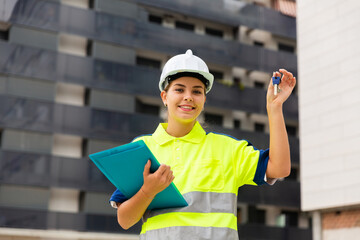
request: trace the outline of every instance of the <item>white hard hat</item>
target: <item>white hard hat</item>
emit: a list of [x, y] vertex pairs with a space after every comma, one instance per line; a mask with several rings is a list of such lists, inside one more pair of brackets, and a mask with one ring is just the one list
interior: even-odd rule
[[[194, 55], [190, 49], [184, 54], [180, 54], [175, 56], [168, 60], [164, 66], [162, 73], [160, 77], [159, 85], [160, 91], [163, 91], [169, 83], [169, 81], [173, 80], [181, 76], [193, 76], [204, 82], [206, 89], [206, 93], [210, 92], [214, 80], [214, 76], [210, 73], [208, 68], [205, 62], [200, 58]], [[170, 78], [174, 75], [173, 79]]]

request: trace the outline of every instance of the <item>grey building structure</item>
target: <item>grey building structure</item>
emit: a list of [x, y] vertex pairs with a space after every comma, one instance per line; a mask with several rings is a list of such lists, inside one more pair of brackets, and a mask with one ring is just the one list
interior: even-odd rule
[[[259, 148], [268, 148], [269, 130], [266, 113], [266, 89], [272, 73], [280, 68], [285, 68], [297, 75], [296, 18], [286, 15], [271, 7], [288, 2], [294, 5], [294, 1], [288, 1], [184, 0], [0, 0], [0, 239], [136, 239], [141, 227], [140, 222], [126, 232], [116, 223], [116, 212], [107, 203], [114, 187], [88, 158], [89, 154], [129, 142], [136, 136], [152, 133], [159, 122], [165, 121], [166, 113], [159, 96], [158, 82], [162, 66], [172, 56], [190, 49], [207, 62], [216, 79], [213, 89], [207, 97], [206, 109], [199, 120], [206, 123], [206, 130], [225, 133], [240, 139], [247, 139]], [[296, 90], [284, 106], [292, 157], [292, 173], [288, 178], [279, 180], [275, 185], [258, 187], [246, 186], [240, 188], [238, 199], [238, 226], [240, 239], [311, 239], [309, 217], [300, 210], [298, 115], [298, 99]]]

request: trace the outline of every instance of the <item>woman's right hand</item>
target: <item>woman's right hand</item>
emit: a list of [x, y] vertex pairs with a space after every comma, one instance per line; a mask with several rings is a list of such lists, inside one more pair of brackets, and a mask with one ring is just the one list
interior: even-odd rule
[[144, 183], [141, 189], [147, 197], [152, 198], [154, 198], [156, 194], [160, 192], [169, 186], [174, 179], [175, 177], [173, 174], [173, 172], [168, 165], [162, 164], [160, 166], [154, 173], [150, 173], [150, 170], [151, 162], [149, 159], [146, 165], [145, 164], [143, 175], [144, 179]]

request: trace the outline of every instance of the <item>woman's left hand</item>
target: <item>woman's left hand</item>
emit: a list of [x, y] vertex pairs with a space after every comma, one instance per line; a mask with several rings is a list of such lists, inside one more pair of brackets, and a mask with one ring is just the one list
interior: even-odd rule
[[286, 71], [288, 70], [283, 69], [279, 69], [279, 73], [278, 71], [273, 73], [273, 77], [281, 77], [281, 72], [283, 75], [281, 81], [279, 85], [279, 90], [276, 96], [274, 94], [274, 86], [271, 79], [268, 87], [267, 96], [267, 104], [278, 104], [282, 105], [287, 99], [290, 95], [294, 88], [296, 84], [296, 79], [291, 72]]

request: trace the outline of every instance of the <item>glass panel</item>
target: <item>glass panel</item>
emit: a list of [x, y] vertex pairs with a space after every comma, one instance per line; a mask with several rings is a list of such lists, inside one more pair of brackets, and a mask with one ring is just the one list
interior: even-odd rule
[[223, 117], [222, 115], [207, 113], [204, 114], [205, 118], [205, 122], [211, 125], [215, 125], [222, 126], [223, 124]]
[[125, 143], [115, 142], [106, 141], [98, 140], [89, 140], [88, 143], [88, 148], [87, 155], [101, 151], [118, 146], [123, 144]]
[[43, 100], [49, 100], [53, 101], [55, 97], [55, 85], [53, 82], [28, 79], [12, 77], [8, 77], [8, 93], [11, 94], [19, 96], [26, 97]]
[[138, 14], [138, 8], [136, 3], [126, 2], [127, 1], [109, 0], [96, 0], [95, 5], [95, 9], [104, 12], [116, 15], [118, 15], [131, 18], [137, 18]]
[[7, 81], [6, 79], [8, 78], [1, 76], [0, 77], [0, 94], [3, 94], [7, 92]]
[[52, 145], [52, 136], [48, 134], [43, 134], [32, 132], [28, 132], [16, 130], [5, 129], [3, 134], [2, 145], [2, 149], [13, 150], [19, 150], [35, 152], [42, 153], [51, 153]]
[[[86, 192], [84, 197], [83, 210], [85, 213], [106, 214], [116, 215], [116, 210], [110, 206], [109, 201], [112, 192], [106, 193], [108, 194], [102, 193], [90, 192]], [[114, 189], [115, 191], [115, 186]]]
[[135, 65], [135, 56], [136, 54], [134, 50], [129, 48], [121, 47], [119, 45], [109, 44], [94, 41], [93, 44], [92, 56], [95, 58], [121, 63], [125, 63], [131, 65]]
[[43, 188], [27, 187], [16, 186], [4, 185], [0, 185], [0, 206], [13, 207], [17, 207], [37, 209], [42, 209], [46, 210], [48, 206], [49, 192], [48, 190]]
[[135, 100], [134, 96], [116, 93], [114, 92], [103, 91], [92, 89], [90, 95], [90, 106], [98, 108], [100, 108], [112, 110], [132, 113], [135, 112]]
[[9, 36], [9, 40], [10, 42], [25, 45], [51, 50], [56, 50], [57, 48], [57, 34], [55, 33], [26, 28], [13, 25], [10, 30]]

